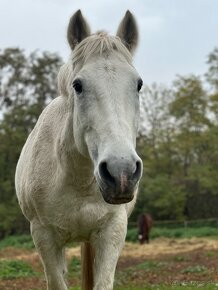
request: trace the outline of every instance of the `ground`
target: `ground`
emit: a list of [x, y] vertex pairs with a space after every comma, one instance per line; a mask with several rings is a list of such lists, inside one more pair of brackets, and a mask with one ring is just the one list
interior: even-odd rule
[[[184, 286], [189, 285], [196, 285], [196, 288], [207, 289], [218, 289], [218, 240], [205, 238], [179, 239], [170, 239], [160, 238], [151, 241], [149, 245], [143, 245], [127, 243], [120, 258], [117, 269], [115, 283], [115, 289], [170, 289], [168, 288], [158, 288], [158, 285], [166, 285], [166, 287], [173, 287], [176, 285]], [[31, 271], [19, 277], [13, 276], [7, 279], [7, 275], [0, 280], [0, 290], [37, 290], [46, 289], [42, 266], [37, 253], [33, 250], [10, 248], [5, 248], [0, 250], [0, 262], [14, 261], [21, 261], [31, 266]], [[69, 277], [68, 277], [70, 289], [80, 289], [74, 287], [80, 285], [80, 251], [79, 247], [72, 247], [67, 250], [67, 257], [69, 264]], [[205, 287], [208, 284], [210, 288]], [[196, 289], [194, 288], [185, 288], [188, 289]]]

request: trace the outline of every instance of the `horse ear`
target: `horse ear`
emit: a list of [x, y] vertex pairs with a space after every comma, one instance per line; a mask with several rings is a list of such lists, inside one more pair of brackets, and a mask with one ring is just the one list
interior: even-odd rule
[[90, 29], [88, 24], [82, 15], [81, 10], [78, 10], [71, 18], [69, 22], [67, 33], [67, 36], [68, 42], [72, 50], [74, 49], [76, 45], [82, 41], [82, 40], [90, 35]]
[[130, 11], [128, 9], [118, 28], [117, 35], [121, 39], [124, 44], [128, 49], [131, 53], [133, 53], [138, 43], [138, 31], [136, 22], [134, 17]]

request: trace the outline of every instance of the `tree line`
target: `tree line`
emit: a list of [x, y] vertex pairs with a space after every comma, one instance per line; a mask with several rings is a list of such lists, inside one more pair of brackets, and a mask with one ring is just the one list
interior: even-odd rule
[[[144, 173], [140, 186], [137, 204], [131, 217], [132, 221], [137, 219], [138, 214], [142, 212], [150, 212], [156, 220], [170, 219], [199, 218], [217, 217], [218, 213], [218, 108], [218, 48], [215, 48], [208, 56], [207, 61], [208, 69], [203, 76], [177, 76], [170, 87], [156, 84], [144, 87], [140, 96], [141, 102], [141, 125], [137, 142], [138, 151], [143, 161], [144, 167]], [[54, 53], [36, 51], [28, 55], [22, 50], [18, 48], [8, 48], [0, 51], [0, 237], [9, 234], [28, 232], [28, 224], [25, 220], [18, 206], [14, 186], [14, 175], [17, 161], [21, 150], [25, 141], [35, 124], [39, 115], [43, 109], [51, 100], [57, 96], [57, 73], [63, 62], [60, 56]]]
[[216, 48], [208, 55], [207, 62], [208, 69], [203, 76], [190, 75], [188, 76], [177, 76], [170, 87], [161, 86], [156, 84], [145, 88], [142, 94], [142, 126], [138, 141], [138, 149], [144, 163], [144, 176], [142, 181], [137, 205], [133, 218], [135, 219], [138, 213], [148, 211], [157, 219], [194, 219], [216, 217], [218, 216], [218, 124], [218, 48]]

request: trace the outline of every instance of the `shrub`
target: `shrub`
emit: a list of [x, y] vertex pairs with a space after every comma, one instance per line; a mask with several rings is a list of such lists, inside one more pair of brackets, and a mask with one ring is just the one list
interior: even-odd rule
[[22, 235], [20, 236], [9, 236], [0, 241], [0, 249], [6, 247], [10, 247], [21, 248], [30, 249], [34, 248], [34, 243], [33, 245], [32, 237], [29, 235]]
[[35, 274], [30, 265], [25, 262], [17, 260], [3, 260], [1, 261], [0, 262], [0, 278], [3, 279], [10, 279], [24, 277], [34, 276]]

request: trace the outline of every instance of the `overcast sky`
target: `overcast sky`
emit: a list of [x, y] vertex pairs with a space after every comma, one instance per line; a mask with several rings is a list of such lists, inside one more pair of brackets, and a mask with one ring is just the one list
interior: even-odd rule
[[93, 32], [100, 29], [104, 29], [113, 34], [117, 31], [118, 24], [128, 8], [135, 16], [137, 20], [140, 33], [140, 43], [137, 51], [135, 55], [135, 65], [142, 77], [145, 83], [149, 84], [153, 82], [169, 83], [174, 79], [176, 74], [184, 75], [192, 73], [201, 75], [207, 70], [206, 61], [206, 57], [218, 44], [218, 0], [112, 0], [108, 1], [104, 0], [53, 0], [0, 0], [0, 48], [18, 46], [29, 52], [39, 49], [59, 53], [66, 61], [69, 55], [69, 50], [66, 38], [66, 31], [69, 18], [79, 7], [90, 25]]

